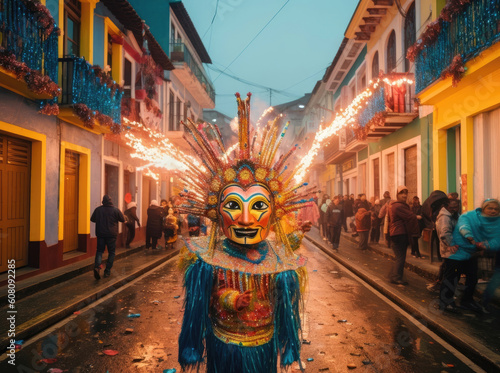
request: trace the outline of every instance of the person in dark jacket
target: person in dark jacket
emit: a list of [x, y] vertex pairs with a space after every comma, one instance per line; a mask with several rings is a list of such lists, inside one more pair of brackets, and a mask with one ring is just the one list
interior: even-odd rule
[[334, 250], [338, 252], [339, 243], [341, 234], [342, 224], [344, 220], [343, 217], [343, 212], [339, 197], [337, 196], [333, 198], [333, 202], [328, 206], [326, 214], [326, 219], [330, 233], [330, 239]]
[[157, 245], [158, 239], [162, 238], [163, 229], [163, 225], [164, 209], [157, 204], [159, 203], [155, 200], [152, 200], [150, 205], [147, 211], [147, 216], [148, 216], [146, 228], [146, 249], [152, 248], [153, 250], [157, 249]]
[[93, 213], [90, 220], [95, 223], [95, 231], [97, 239], [97, 247], [93, 272], [94, 276], [98, 281], [101, 278], [100, 273], [102, 258], [106, 246], [108, 250], [108, 259], [104, 273], [104, 277], [108, 277], [110, 273], [114, 261], [116, 245], [116, 241], [118, 234], [118, 222], [125, 222], [124, 216], [118, 208], [114, 207], [110, 197], [108, 195], [104, 195], [102, 201], [102, 205], [96, 208]]
[[366, 211], [370, 211], [371, 207], [371, 205], [369, 201], [367, 200], [366, 195], [367, 194], [362, 193], [358, 195], [358, 198], [355, 203], [354, 210], [355, 215], [356, 213], [360, 208], [364, 208]]
[[399, 285], [409, 285], [403, 279], [403, 275], [407, 249], [411, 237], [419, 234], [419, 230], [417, 217], [411, 210], [409, 206], [406, 202], [408, 197], [408, 188], [405, 186], [399, 186], [397, 189], [397, 200], [394, 202], [390, 202], [388, 209], [389, 219], [389, 227], [392, 246], [395, 256], [395, 261], [392, 266], [389, 276], [390, 282]]
[[363, 207], [359, 207], [357, 211], [355, 217], [356, 225], [356, 229], [359, 235], [358, 248], [363, 251], [368, 249], [368, 239], [371, 223], [371, 211]]
[[371, 223], [370, 242], [373, 243], [378, 243], [380, 238], [380, 234], [381, 224], [382, 219], [378, 217], [381, 209], [380, 200], [376, 199], [371, 210], [372, 217], [371, 215]]
[[351, 215], [348, 216], [352, 216], [352, 207], [352, 203], [350, 203], [349, 196], [344, 194], [342, 204], [343, 215], [343, 219], [342, 226], [344, 227], [344, 231], [347, 233], [348, 232], [347, 221], [347, 214], [350, 213]]
[[127, 228], [126, 248], [130, 248], [130, 244], [135, 237], [135, 221], [140, 228], [140, 223], [139, 219], [136, 214], [137, 206], [135, 202], [131, 202], [127, 204], [127, 208], [124, 213], [126, 220], [125, 224]]
[[423, 258], [419, 250], [419, 238], [424, 227], [423, 225], [422, 212], [422, 207], [419, 200], [419, 196], [414, 196], [413, 199], [411, 209], [416, 216], [418, 220], [420, 234], [418, 236], [414, 235], [411, 239], [410, 246], [411, 244], [411, 256], [418, 258]]

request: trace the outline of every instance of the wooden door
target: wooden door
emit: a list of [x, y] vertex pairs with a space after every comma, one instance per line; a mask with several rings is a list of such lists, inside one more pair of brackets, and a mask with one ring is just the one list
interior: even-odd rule
[[373, 195], [376, 199], [380, 199], [381, 198], [380, 191], [380, 178], [379, 171], [380, 173], [379, 164], [379, 158], [377, 158], [373, 160], [373, 173], [374, 187], [374, 191]]
[[414, 196], [417, 196], [420, 198], [422, 196], [418, 196], [418, 187], [417, 177], [418, 172], [417, 167], [417, 144], [404, 150], [405, 162], [405, 186], [407, 186], [409, 194], [408, 195], [408, 203], [412, 203], [411, 202]]
[[145, 225], [147, 221], [147, 210], [149, 206], [151, 201], [150, 186], [150, 178], [144, 177], [143, 176], [142, 191], [142, 205], [141, 207], [142, 211], [141, 218], [141, 222]]
[[1, 188], [0, 197], [0, 272], [7, 271], [7, 261], [11, 259], [16, 259], [16, 267], [21, 267], [27, 265], [28, 261], [29, 225], [30, 183], [31, 143], [23, 140], [6, 136], [0, 133], [0, 184]]
[[78, 208], [79, 186], [79, 154], [68, 150], [65, 151], [65, 169], [64, 192], [64, 225], [63, 248], [63, 252], [67, 252], [75, 250], [78, 248]]
[[396, 199], [397, 186], [395, 184], [395, 155], [396, 154], [392, 153], [387, 155], [387, 191], [389, 191], [392, 198]]

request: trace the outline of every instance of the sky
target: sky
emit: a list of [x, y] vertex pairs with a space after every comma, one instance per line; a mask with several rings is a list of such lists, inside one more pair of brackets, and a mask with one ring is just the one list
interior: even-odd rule
[[[252, 92], [252, 111], [259, 114], [271, 104], [276, 105], [295, 100], [312, 91], [317, 81], [322, 79], [326, 69], [331, 63], [344, 37], [344, 32], [359, 1], [355, 0], [183, 0], [184, 5], [194, 24], [212, 60], [212, 64], [206, 64], [205, 68], [214, 85], [216, 93], [216, 110], [230, 117], [234, 117], [237, 112], [234, 93], [239, 92], [244, 98], [247, 92]], [[245, 82], [232, 79], [227, 74], [231, 75]], [[270, 95], [269, 88], [276, 90]], [[257, 87], [244, 83], [251, 82]]]

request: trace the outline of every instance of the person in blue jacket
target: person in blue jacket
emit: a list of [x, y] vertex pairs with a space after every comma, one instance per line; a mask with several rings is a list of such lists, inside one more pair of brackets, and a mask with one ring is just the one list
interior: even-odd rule
[[477, 257], [483, 255], [486, 250], [496, 252], [500, 251], [500, 202], [495, 199], [488, 199], [483, 202], [482, 207], [461, 215], [454, 230], [453, 235], [452, 245], [458, 245], [458, 250], [452, 255], [445, 259], [445, 271], [440, 291], [440, 309], [445, 311], [457, 313], [459, 311], [454, 301], [454, 293], [461, 274], [465, 274], [466, 278], [465, 289], [460, 304], [460, 308], [471, 310], [477, 312], [482, 312], [482, 307], [474, 301], [473, 296], [477, 281]]

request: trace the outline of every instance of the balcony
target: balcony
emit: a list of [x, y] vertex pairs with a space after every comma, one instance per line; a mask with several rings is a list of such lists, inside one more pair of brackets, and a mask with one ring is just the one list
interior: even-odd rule
[[415, 62], [416, 70], [416, 92], [419, 93], [440, 78], [442, 72], [451, 64], [456, 55], [460, 55], [464, 64], [476, 57], [483, 51], [487, 49], [493, 44], [500, 40], [500, 26], [498, 18], [498, 1], [473, 1], [466, 5], [463, 11], [455, 16], [452, 22], [447, 22], [440, 18], [441, 29], [435, 42], [424, 47], [416, 56]]
[[[365, 134], [356, 133], [356, 137], [360, 139], [365, 139], [369, 142], [374, 142], [402, 128], [414, 120], [419, 115], [414, 109], [413, 100], [412, 85], [408, 83], [402, 82], [400, 84], [388, 83], [381, 81], [370, 98], [366, 107], [360, 113], [358, 117], [358, 121], [360, 128]], [[405, 78], [412, 79], [413, 77], [406, 74], [390, 74], [391, 82], [396, 82], [401, 78]], [[346, 149], [350, 148], [348, 143]]]
[[[339, 164], [356, 154], [352, 151], [346, 151], [347, 132], [352, 133], [352, 130], [347, 130], [344, 128], [340, 130], [339, 135], [334, 137], [330, 144], [326, 147], [323, 153], [324, 155], [324, 164]], [[351, 135], [349, 139], [350, 143], [355, 135]]]
[[170, 43], [170, 61], [174, 64], [175, 68], [172, 72], [182, 83], [201, 106], [206, 109], [209, 108], [211, 109], [215, 107], [215, 91], [211, 82], [205, 75], [203, 70], [196, 61], [184, 43]]
[[60, 93], [56, 84], [57, 76], [58, 31], [50, 14], [41, 12], [40, 8], [47, 10], [41, 4], [38, 8], [21, 0], [1, 0], [0, 5], [0, 56], [2, 63], [0, 70], [0, 86], [33, 100], [41, 100], [52, 99]]
[[62, 74], [61, 84], [62, 88], [62, 95], [59, 103], [60, 107], [60, 111], [59, 118], [97, 133], [105, 133], [118, 130], [121, 123], [121, 102], [123, 93], [119, 90], [117, 85], [108, 78], [99, 75], [94, 68], [82, 58], [76, 57], [67, 57], [59, 59], [60, 66]]

